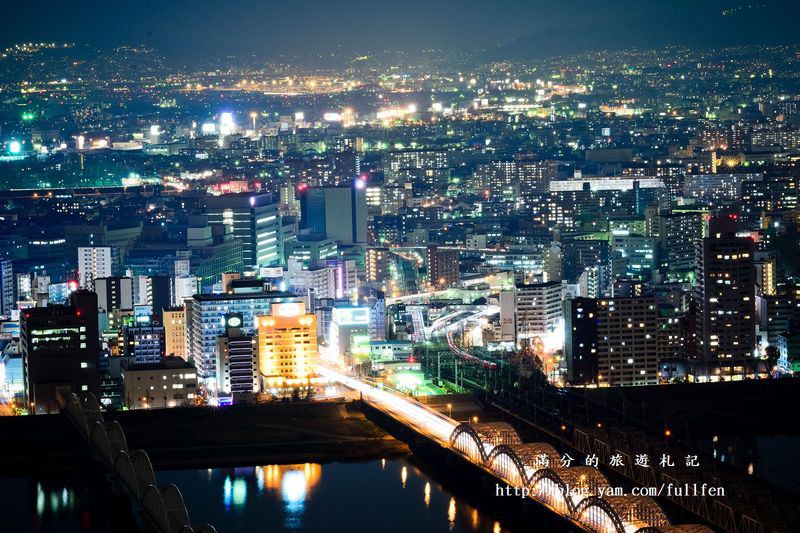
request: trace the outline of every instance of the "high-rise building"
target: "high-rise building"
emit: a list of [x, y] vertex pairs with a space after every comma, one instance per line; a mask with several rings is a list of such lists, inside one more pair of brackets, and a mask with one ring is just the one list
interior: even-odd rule
[[360, 170], [360, 157], [358, 153], [352, 150], [345, 150], [340, 152], [336, 152], [333, 156], [333, 170], [335, 182], [339, 184], [347, 184], [358, 177]]
[[176, 276], [173, 281], [173, 306], [182, 306], [184, 301], [190, 298], [199, 292], [199, 278], [193, 275], [183, 275], [179, 276]]
[[515, 342], [516, 336], [516, 325], [515, 314], [516, 295], [514, 291], [510, 290], [505, 290], [500, 292], [499, 296], [500, 312], [501, 341], [506, 342]]
[[437, 150], [422, 149], [418, 150], [402, 150], [386, 152], [383, 157], [383, 167], [386, 178], [390, 183], [400, 180], [403, 175], [407, 175], [409, 170], [422, 171], [440, 171], [449, 167], [449, 161], [448, 152], [444, 150]]
[[741, 379], [748, 375], [759, 374], [758, 363], [754, 360], [755, 338], [755, 285], [754, 244], [751, 238], [736, 236], [737, 221], [734, 215], [709, 218], [707, 236], [703, 238], [698, 250], [698, 325], [697, 329], [699, 353], [689, 378], [699, 382]]
[[241, 314], [230, 314], [225, 316], [225, 333], [217, 339], [217, 382], [219, 386], [219, 392], [230, 394], [241, 394], [258, 392], [260, 388], [257, 337], [251, 334], [245, 333], [242, 328], [243, 324]]
[[366, 273], [366, 278], [368, 282], [375, 282], [384, 283], [389, 280], [390, 253], [388, 248], [368, 248], [365, 255]]
[[694, 210], [659, 214], [654, 229], [658, 236], [660, 266], [668, 272], [694, 272], [696, 268], [696, 248], [703, 236], [704, 228], [703, 219], [705, 212]]
[[657, 269], [656, 250], [656, 238], [631, 234], [627, 231], [615, 231], [612, 236], [612, 251], [618, 253], [624, 259], [626, 276], [637, 276], [644, 279], [649, 279], [653, 270]]
[[170, 307], [163, 310], [163, 322], [165, 341], [165, 354], [168, 356], [174, 356], [179, 357], [185, 360], [188, 359], [186, 344], [187, 331], [186, 330], [186, 316], [184, 307]]
[[96, 278], [94, 282], [95, 291], [98, 299], [98, 308], [108, 312], [115, 310], [133, 309], [134, 305], [133, 296], [133, 279], [129, 277], [111, 276], [113, 277], [106, 277]]
[[597, 300], [592, 298], [575, 298], [566, 302], [565, 323], [565, 337], [564, 356], [567, 363], [567, 381], [574, 385], [589, 385], [598, 383], [597, 322]]
[[439, 289], [445, 288], [459, 281], [459, 252], [456, 250], [441, 250], [435, 245], [429, 245], [427, 248], [427, 256], [428, 274], [431, 285]]
[[316, 316], [306, 312], [305, 305], [301, 302], [284, 302], [271, 304], [269, 316], [261, 316], [257, 318], [258, 336], [258, 357], [262, 382], [265, 389], [293, 387], [307, 385], [315, 373], [318, 356]]
[[9, 316], [14, 306], [15, 302], [14, 291], [14, 278], [12, 261], [7, 259], [2, 259], [0, 262], [0, 315]]
[[103, 278], [112, 276], [112, 251], [111, 247], [105, 246], [99, 247], [78, 247], [78, 279], [80, 288], [91, 289], [94, 287], [94, 280], [98, 278]]
[[794, 294], [781, 294], [779, 295], [764, 295], [756, 297], [756, 314], [760, 333], [766, 336], [766, 345], [777, 347], [778, 336], [784, 332], [796, 330], [800, 322], [800, 308]]
[[777, 294], [777, 258], [775, 254], [771, 252], [755, 252], [756, 285], [758, 295], [773, 296]]
[[59, 393], [65, 398], [70, 394], [92, 393], [99, 397], [99, 377], [98, 373], [99, 339], [97, 298], [94, 293], [82, 290], [71, 293], [68, 305], [53, 305], [26, 309], [21, 315], [20, 337], [26, 384], [26, 402], [31, 412], [38, 414], [55, 412], [59, 409], [57, 399]]
[[171, 281], [170, 277], [163, 275], [157, 275], [155, 276], [148, 276], [146, 284], [146, 305], [151, 306], [153, 320], [161, 323], [162, 317], [163, 309], [171, 307]]
[[534, 284], [518, 284], [515, 288], [516, 339], [518, 344], [523, 345], [538, 337], [543, 338], [551, 334], [561, 327], [563, 322], [562, 299], [562, 289], [560, 280]]
[[656, 299], [652, 297], [632, 298], [576, 298], [569, 302], [565, 326], [565, 354], [570, 382], [577, 384], [596, 384], [600, 386], [627, 386], [656, 384], [658, 380], [658, 312]]
[[370, 325], [368, 330], [370, 339], [370, 342], [375, 341], [382, 341], [386, 339], [387, 323], [387, 315], [385, 295], [382, 291], [378, 291], [367, 299], [370, 311]]
[[354, 181], [353, 185], [345, 187], [331, 187], [305, 188], [301, 193], [301, 228], [306, 229], [313, 233], [320, 234], [346, 245], [359, 244], [367, 244], [367, 209], [365, 191], [365, 182], [359, 179]]
[[225, 316], [229, 314], [241, 314], [245, 331], [251, 331], [255, 326], [256, 317], [269, 315], [272, 303], [296, 302], [300, 299], [294, 294], [282, 292], [237, 293], [232, 294], [198, 294], [186, 301], [187, 345], [190, 360], [195, 364], [201, 381], [212, 389], [216, 387], [216, 339], [225, 332]]
[[282, 250], [280, 239], [281, 219], [278, 202], [269, 194], [230, 194], [208, 197], [206, 205], [209, 224], [223, 224], [232, 230], [233, 238], [243, 243], [243, 260], [246, 268], [256, 269], [265, 266], [277, 266], [281, 264]]

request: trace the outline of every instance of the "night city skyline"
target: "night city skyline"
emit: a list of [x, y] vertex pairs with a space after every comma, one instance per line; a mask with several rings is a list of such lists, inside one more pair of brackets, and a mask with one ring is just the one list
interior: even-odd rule
[[251, 531], [493, 533], [530, 531], [791, 533], [800, 521], [800, 468], [793, 459], [800, 435], [792, 414], [800, 392], [800, 111], [800, 4], [787, 0], [638, 1], [448, 0], [421, 2], [203, 0], [135, 3], [48, 0], [4, 5], [0, 19], [0, 486], [5, 507], [3, 532], [230, 533]]

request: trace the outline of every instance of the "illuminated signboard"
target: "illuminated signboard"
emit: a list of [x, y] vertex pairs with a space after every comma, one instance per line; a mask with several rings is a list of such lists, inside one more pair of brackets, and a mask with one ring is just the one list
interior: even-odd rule
[[345, 308], [333, 308], [332, 317], [334, 323], [344, 326], [359, 325], [368, 325], [370, 321], [369, 309], [365, 307], [349, 307]]
[[304, 313], [304, 306], [299, 303], [282, 303], [273, 305], [273, 313], [279, 316], [286, 317], [294, 317]]

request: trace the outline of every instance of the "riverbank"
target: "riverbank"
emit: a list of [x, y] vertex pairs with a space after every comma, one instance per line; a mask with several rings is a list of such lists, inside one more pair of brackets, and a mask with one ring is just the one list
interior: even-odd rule
[[404, 455], [409, 452], [407, 445], [395, 439], [365, 417], [356, 403], [340, 402], [301, 402], [229, 406], [222, 408], [191, 407], [149, 411], [130, 411], [109, 415], [107, 419], [118, 420], [126, 434], [129, 447], [147, 450], [155, 469], [228, 466], [232, 465], [367, 460]]
[[[238, 405], [221, 408], [197, 407], [128, 411], [106, 414], [106, 420], [118, 420], [125, 433], [129, 449], [143, 449], [148, 453], [155, 469], [178, 468], [206, 468], [250, 464], [271, 464], [301, 462], [358, 461], [402, 456], [410, 452], [407, 445], [391, 436], [366, 418], [356, 403], [337, 401]], [[79, 437], [76, 430], [61, 415], [42, 415], [38, 416], [0, 418], [0, 434], [12, 437], [0, 440], [0, 452], [5, 460], [0, 467], [0, 475], [56, 469], [81, 469], [93, 467], [88, 447]]]

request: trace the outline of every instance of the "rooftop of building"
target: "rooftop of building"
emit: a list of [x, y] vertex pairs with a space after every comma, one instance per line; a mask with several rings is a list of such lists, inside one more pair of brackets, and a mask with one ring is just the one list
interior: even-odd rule
[[193, 296], [193, 300], [200, 302], [236, 300], [245, 300], [261, 298], [271, 299], [288, 298], [296, 299], [297, 295], [289, 292], [281, 291], [262, 291], [264, 292], [244, 293], [238, 293], [230, 294], [226, 293], [212, 294], [197, 294]]
[[177, 356], [165, 356], [160, 362], [152, 363], [138, 363], [128, 360], [122, 362], [123, 368], [128, 371], [147, 371], [171, 369], [189, 369], [193, 370], [196, 368], [191, 363]]

